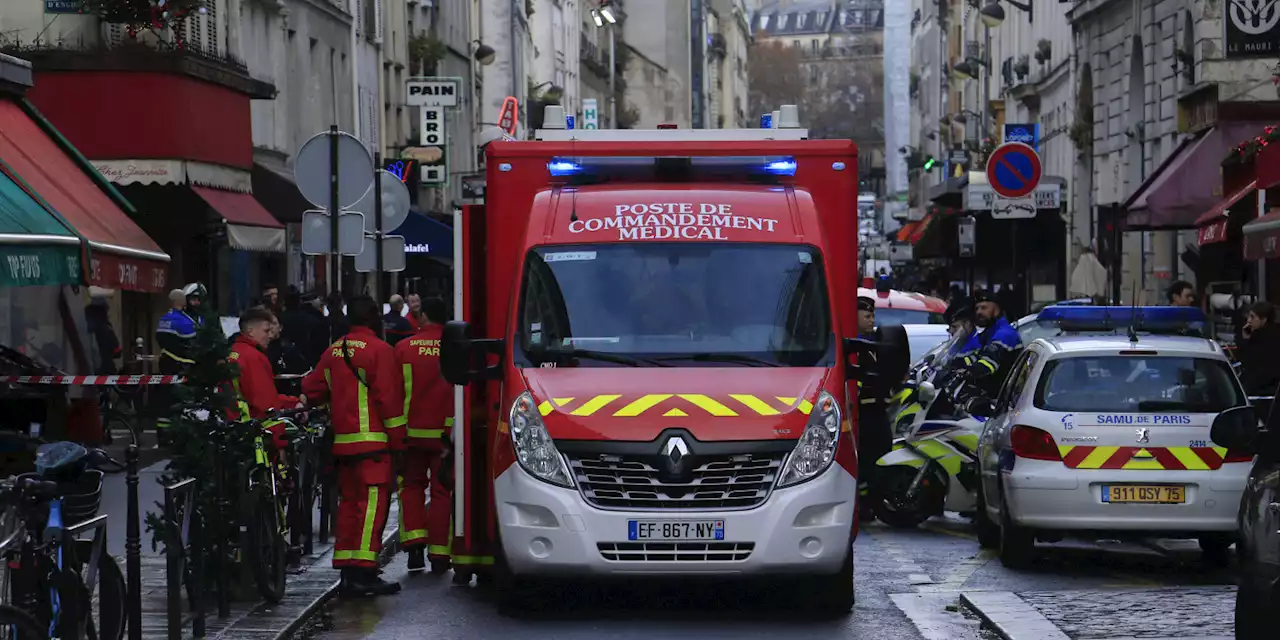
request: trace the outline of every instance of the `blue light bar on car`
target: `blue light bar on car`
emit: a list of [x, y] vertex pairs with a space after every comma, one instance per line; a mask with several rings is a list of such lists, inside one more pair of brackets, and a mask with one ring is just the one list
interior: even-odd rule
[[1207, 316], [1197, 307], [1148, 306], [1136, 307], [1071, 305], [1052, 305], [1040, 311], [1036, 323], [1057, 325], [1065, 330], [1080, 331], [1107, 331], [1115, 329], [1132, 327], [1137, 331], [1156, 332], [1181, 331], [1202, 328], [1207, 322]]
[[600, 178], [641, 180], [654, 179], [662, 175], [670, 176], [672, 172], [682, 173], [689, 178], [718, 178], [758, 176], [765, 177], [794, 176], [798, 167], [794, 157], [784, 156], [773, 157], [751, 156], [661, 157], [621, 157], [602, 156], [575, 158], [553, 158], [547, 165], [550, 176], [560, 178]]

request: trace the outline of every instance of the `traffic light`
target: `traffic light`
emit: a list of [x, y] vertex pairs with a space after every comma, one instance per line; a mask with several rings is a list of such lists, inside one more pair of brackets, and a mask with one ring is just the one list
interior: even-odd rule
[[923, 170], [930, 173], [936, 164], [936, 159], [930, 155], [925, 157], [926, 158], [923, 164]]

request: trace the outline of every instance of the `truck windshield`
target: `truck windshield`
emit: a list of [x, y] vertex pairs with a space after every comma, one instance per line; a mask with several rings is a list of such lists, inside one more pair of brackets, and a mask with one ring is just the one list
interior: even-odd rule
[[1246, 403], [1234, 376], [1225, 362], [1206, 358], [1171, 357], [1100, 356], [1062, 359], [1049, 362], [1036, 391], [1035, 406], [1043, 410], [1061, 412], [1166, 412], [1217, 413]]
[[522, 287], [517, 356], [524, 366], [585, 367], [651, 366], [826, 366], [835, 359], [826, 282], [820, 253], [808, 246], [735, 243], [641, 243], [539, 247], [528, 254]]

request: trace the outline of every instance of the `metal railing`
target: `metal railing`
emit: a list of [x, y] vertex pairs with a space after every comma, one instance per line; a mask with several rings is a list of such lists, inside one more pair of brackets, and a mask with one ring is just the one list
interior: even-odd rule
[[[64, 528], [61, 537], [61, 551], [64, 555], [64, 564], [68, 566], [83, 566], [84, 570], [81, 579], [88, 593], [92, 594], [97, 586], [99, 564], [102, 556], [106, 551], [106, 527], [109, 515], [101, 514], [83, 522]], [[61, 599], [62, 614], [66, 619], [77, 621], [84, 615], [92, 615], [92, 612], [81, 612], [82, 603], [78, 597]], [[77, 543], [81, 535], [89, 531], [93, 531], [90, 556], [85, 563], [80, 563], [77, 554]], [[65, 625], [70, 629], [70, 640], [80, 640], [80, 624]], [[104, 629], [101, 615], [94, 628]]]

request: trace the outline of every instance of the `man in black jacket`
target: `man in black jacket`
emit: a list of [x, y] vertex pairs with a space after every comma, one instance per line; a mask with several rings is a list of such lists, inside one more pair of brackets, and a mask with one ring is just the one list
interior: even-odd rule
[[284, 311], [280, 318], [283, 328], [283, 340], [295, 350], [298, 357], [305, 362], [307, 367], [314, 367], [328, 343], [328, 328], [323, 315], [313, 304], [317, 297], [314, 293], [304, 297], [295, 287], [291, 286], [284, 298]]

